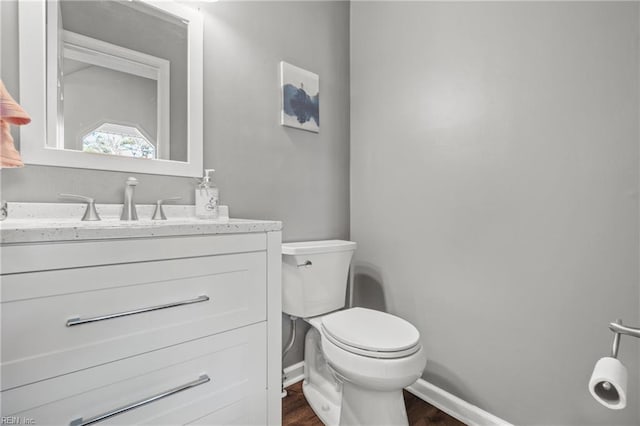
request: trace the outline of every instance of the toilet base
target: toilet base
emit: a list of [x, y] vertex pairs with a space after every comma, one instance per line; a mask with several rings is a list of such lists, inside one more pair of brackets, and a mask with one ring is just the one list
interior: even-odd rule
[[315, 387], [312, 383], [308, 383], [305, 379], [302, 386], [304, 396], [312, 409], [325, 426], [338, 426], [340, 419], [340, 404], [334, 402], [327, 398], [323, 392]]
[[363, 388], [348, 382], [344, 382], [342, 392], [342, 401], [341, 403], [339, 425], [344, 426], [380, 425], [389, 426], [408, 426], [408, 419], [402, 389], [394, 391], [377, 391]]
[[312, 326], [307, 333], [305, 339], [305, 361], [304, 370], [303, 393], [311, 408], [326, 426], [339, 426], [341, 393], [342, 386], [330, 369], [322, 353], [320, 335], [318, 331]]

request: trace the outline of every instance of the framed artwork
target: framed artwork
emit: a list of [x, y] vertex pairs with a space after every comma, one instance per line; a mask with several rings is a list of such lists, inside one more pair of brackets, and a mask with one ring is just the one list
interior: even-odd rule
[[320, 124], [319, 111], [319, 75], [282, 61], [281, 64], [281, 82], [282, 98], [281, 125], [287, 126], [318, 133]]

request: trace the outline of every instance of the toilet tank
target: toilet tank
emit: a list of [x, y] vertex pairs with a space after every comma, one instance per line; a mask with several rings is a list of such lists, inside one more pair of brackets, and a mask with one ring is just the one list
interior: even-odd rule
[[315, 316], [330, 312], [344, 307], [345, 301], [349, 267], [356, 246], [356, 242], [337, 240], [286, 243], [282, 245], [282, 292], [283, 312], [289, 315], [304, 318]]

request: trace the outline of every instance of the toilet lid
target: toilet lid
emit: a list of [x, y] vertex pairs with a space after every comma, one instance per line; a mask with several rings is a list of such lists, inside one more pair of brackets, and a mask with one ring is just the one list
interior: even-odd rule
[[326, 334], [334, 340], [340, 343], [342, 347], [346, 346], [368, 352], [389, 352], [394, 353], [407, 351], [414, 352], [419, 342], [419, 332], [412, 324], [398, 317], [387, 313], [363, 308], [353, 308], [336, 312], [322, 317], [322, 327]]

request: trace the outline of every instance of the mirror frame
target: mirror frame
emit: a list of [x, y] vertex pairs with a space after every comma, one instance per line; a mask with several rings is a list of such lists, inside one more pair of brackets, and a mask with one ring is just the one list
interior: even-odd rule
[[51, 166], [118, 171], [177, 176], [197, 177], [201, 176], [203, 167], [203, 18], [198, 10], [167, 1], [134, 0], [180, 18], [188, 24], [188, 59], [189, 63], [188, 82], [188, 161], [184, 162], [171, 160], [134, 158], [90, 153], [80, 151], [56, 148], [57, 132], [56, 126], [47, 126], [48, 99], [47, 94], [47, 55], [46, 0], [19, 0], [19, 57], [20, 79], [20, 103], [30, 115], [33, 121], [27, 126], [20, 126], [20, 151], [24, 163]]

